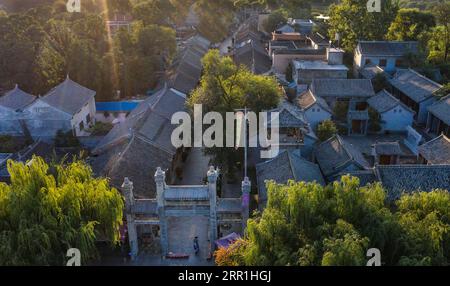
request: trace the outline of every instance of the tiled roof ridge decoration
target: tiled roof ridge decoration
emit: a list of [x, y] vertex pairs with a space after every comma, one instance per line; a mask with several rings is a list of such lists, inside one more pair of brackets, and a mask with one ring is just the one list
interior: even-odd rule
[[[60, 110], [72, 115], [78, 112], [89, 100], [96, 95], [96, 92], [70, 79], [69, 75], [67, 75], [66, 79], [62, 82], [53, 88], [42, 97], [40, 97], [40, 100], [53, 107]], [[75, 88], [77, 96], [73, 96], [74, 90]]]
[[32, 94], [28, 93], [21, 89], [20, 89], [18, 84], [16, 83], [13, 89], [6, 91], [2, 96], [0, 93], [0, 106], [2, 106], [11, 109], [15, 111], [22, 109], [26, 107], [35, 101], [38, 97]]

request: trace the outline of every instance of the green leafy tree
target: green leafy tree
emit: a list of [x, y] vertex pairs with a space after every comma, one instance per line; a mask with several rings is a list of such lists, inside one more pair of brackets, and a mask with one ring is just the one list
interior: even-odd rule
[[420, 11], [419, 9], [400, 9], [396, 17], [390, 26], [387, 36], [386, 36], [388, 40], [403, 41], [414, 41], [419, 40], [420, 35], [434, 27], [436, 23], [433, 15], [429, 12]]
[[69, 164], [61, 164], [49, 167], [40, 157], [35, 157], [27, 164], [9, 161], [8, 170], [11, 175], [11, 184], [0, 183], [0, 265], [65, 265], [67, 249], [78, 248], [81, 252], [82, 261], [86, 262], [99, 256], [95, 244], [96, 240], [107, 240], [114, 246], [119, 240], [119, 227], [122, 222], [124, 204], [121, 194], [115, 189], [110, 187], [108, 181], [102, 178], [94, 178], [91, 168], [83, 162], [76, 160]]
[[[244, 66], [236, 66], [230, 57], [221, 57], [218, 50], [211, 50], [206, 54], [202, 60], [203, 68], [203, 74], [199, 87], [193, 91], [188, 100], [188, 105], [192, 111], [195, 104], [202, 104], [203, 112], [208, 112], [213, 111], [221, 113], [224, 117], [226, 112], [233, 112], [237, 109], [246, 107], [255, 112], [259, 112], [263, 110], [267, 110], [277, 106], [282, 95], [281, 89], [279, 88], [275, 78], [268, 76], [256, 75], [252, 73]], [[236, 163], [243, 157], [233, 148], [208, 148], [206, 152], [212, 155], [214, 163], [218, 165], [231, 177], [236, 169]]]
[[206, 54], [202, 60], [203, 68], [203, 75], [199, 87], [193, 91], [188, 101], [188, 105], [192, 108], [194, 104], [203, 104], [204, 111], [216, 111], [221, 112], [234, 111], [235, 109], [247, 107], [253, 111], [258, 112], [275, 107], [279, 103], [282, 93], [274, 77], [253, 74], [245, 66], [236, 66], [230, 57], [221, 57], [218, 50], [211, 50]]
[[380, 13], [369, 13], [367, 7], [367, 0], [344, 0], [337, 4], [330, 5], [329, 35], [331, 39], [335, 39], [336, 34], [339, 34], [341, 46], [348, 52], [353, 52], [356, 45], [357, 41], [362, 39], [367, 40], [383, 40], [392, 21], [395, 17], [398, 9], [397, 2], [389, 0], [382, 2], [382, 9]]
[[343, 176], [339, 182], [335, 182], [324, 187], [315, 183], [297, 182], [290, 181], [286, 184], [267, 183], [268, 195], [267, 205], [262, 214], [248, 221], [247, 234], [244, 242], [240, 242], [237, 251], [231, 246], [230, 254], [220, 256], [222, 265], [270, 266], [306, 266], [329, 265], [338, 266], [365, 265], [367, 261], [366, 253], [369, 248], [378, 248], [382, 254], [382, 264], [391, 266], [398, 265], [448, 265], [450, 257], [449, 247], [449, 227], [450, 193], [446, 190], [436, 190], [432, 192], [418, 192], [411, 194], [403, 194], [400, 199], [391, 204], [387, 202], [385, 191], [379, 183], [360, 186], [358, 179], [350, 176]]
[[338, 130], [334, 122], [330, 120], [326, 120], [322, 122], [321, 122], [318, 127], [317, 130], [317, 135], [320, 141], [324, 142], [338, 133]]
[[377, 111], [371, 108], [369, 108], [369, 130], [373, 132], [378, 132], [382, 129], [380, 116]]
[[174, 11], [174, 7], [172, 5], [170, 1], [164, 0], [146, 0], [144, 1], [140, 1], [135, 5], [133, 7], [132, 13], [134, 18], [142, 21], [146, 25], [154, 24], [163, 25], [167, 25], [170, 17]]
[[439, 25], [440, 26], [434, 30], [433, 34], [433, 38], [434, 43], [432, 47], [431, 46], [432, 51], [436, 52], [440, 52], [442, 55], [442, 60], [444, 63], [448, 63], [448, 58], [450, 51], [450, 1], [444, 1], [436, 5], [433, 12]]
[[270, 33], [271, 32], [275, 31], [278, 25], [285, 23], [286, 23], [288, 17], [288, 13], [287, 10], [282, 9], [278, 9], [274, 11], [268, 16], [268, 17], [266, 21], [263, 25], [265, 30]]

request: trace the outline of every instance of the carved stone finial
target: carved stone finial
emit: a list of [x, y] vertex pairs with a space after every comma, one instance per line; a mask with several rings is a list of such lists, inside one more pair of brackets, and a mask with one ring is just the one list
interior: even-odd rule
[[126, 177], [125, 176], [124, 181], [122, 185], [122, 188], [129, 188], [133, 186], [133, 183], [128, 179], [130, 178]]
[[218, 175], [218, 169], [215, 169], [214, 166], [210, 166], [208, 173], [207, 171], [208, 182], [211, 183], [215, 183], [217, 181]]
[[165, 180], [165, 172], [160, 168], [162, 167], [157, 167], [157, 169], [155, 173], [155, 182], [158, 183], [163, 183]]

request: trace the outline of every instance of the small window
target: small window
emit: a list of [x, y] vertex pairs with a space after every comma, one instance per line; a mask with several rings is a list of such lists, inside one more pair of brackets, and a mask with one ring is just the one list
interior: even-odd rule
[[387, 65], [387, 60], [385, 59], [380, 59], [379, 64], [379, 66], [384, 67], [388, 66]]
[[365, 61], [365, 65], [368, 65], [372, 63], [370, 59], [366, 59]]
[[87, 124], [89, 124], [91, 122], [91, 118], [90, 114], [87, 114], [86, 119]]
[[81, 131], [84, 130], [84, 122], [80, 122], [79, 126], [79, 130]]

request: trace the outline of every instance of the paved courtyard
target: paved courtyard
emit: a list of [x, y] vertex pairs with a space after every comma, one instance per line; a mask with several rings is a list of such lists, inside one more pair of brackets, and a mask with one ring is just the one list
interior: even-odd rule
[[183, 165], [183, 176], [182, 180], [177, 180], [177, 185], [199, 185], [204, 183], [204, 179], [206, 178], [207, 172], [209, 168], [210, 156], [205, 155], [202, 148], [192, 148], [188, 156], [186, 161]]
[[[208, 232], [209, 222], [208, 217], [197, 216], [199, 217], [168, 217], [168, 229], [169, 251], [178, 254], [180, 253], [189, 255], [189, 259], [180, 260], [179, 262], [183, 265], [187, 263], [190, 265], [208, 265], [207, 257], [209, 256], [209, 251]], [[196, 257], [193, 247], [193, 241], [196, 236], [198, 237], [200, 249], [199, 253]]]

